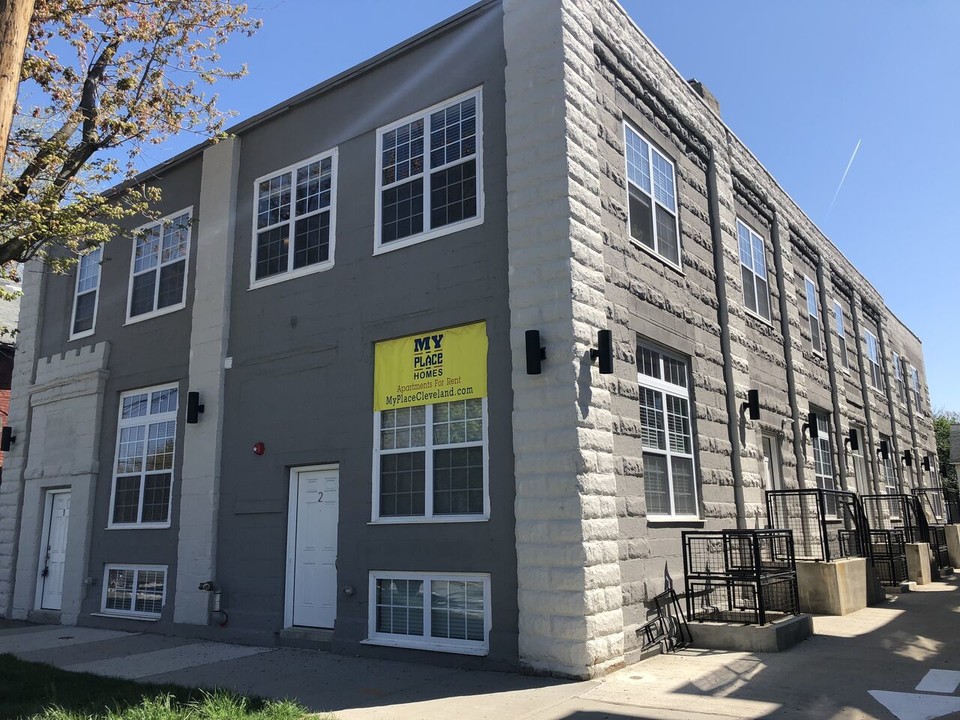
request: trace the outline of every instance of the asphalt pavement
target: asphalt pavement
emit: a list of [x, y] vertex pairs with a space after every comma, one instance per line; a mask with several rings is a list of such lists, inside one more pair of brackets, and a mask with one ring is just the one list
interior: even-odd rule
[[750, 653], [689, 649], [648, 659], [596, 680], [580, 682], [343, 656], [311, 650], [257, 647], [193, 640], [146, 633], [131, 633], [62, 626], [20, 624], [0, 621], [0, 653], [12, 653], [23, 659], [52, 664], [65, 669], [146, 681], [231, 689], [244, 694], [295, 699], [314, 712], [334, 712], [340, 720], [410, 720], [446, 718], [461, 720], [620, 720], [631, 717], [655, 720], [719, 720], [730, 718], [927, 720], [960, 717], [960, 579], [953, 578], [919, 587], [916, 592], [891, 595], [886, 602], [842, 617], [814, 617], [815, 636], [783, 653]]

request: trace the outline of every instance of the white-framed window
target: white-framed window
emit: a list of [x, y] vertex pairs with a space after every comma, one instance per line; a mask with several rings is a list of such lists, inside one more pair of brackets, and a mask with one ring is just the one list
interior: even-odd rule
[[334, 262], [338, 151], [334, 149], [261, 177], [254, 182], [255, 207], [250, 277], [251, 288], [332, 268]]
[[674, 266], [680, 267], [680, 247], [675, 172], [674, 164], [631, 126], [624, 123], [626, 169], [628, 184], [628, 222], [631, 239], [655, 253]]
[[885, 387], [880, 360], [879, 345], [877, 337], [869, 330], [864, 331], [867, 354], [867, 360], [869, 365], [871, 385], [876, 389], [883, 391]]
[[892, 354], [893, 364], [893, 370], [895, 381], [897, 399], [902, 403], [906, 403], [906, 388], [905, 383], [903, 362], [901, 356], [895, 352]]
[[127, 313], [127, 322], [138, 321], [181, 309], [185, 306], [186, 287], [192, 218], [192, 207], [138, 228], [134, 235]]
[[482, 150], [482, 90], [476, 89], [380, 128], [377, 133], [377, 153], [375, 254], [407, 246], [482, 223], [483, 217]]
[[102, 614], [129, 616], [151, 619], [159, 618], [165, 601], [167, 566], [139, 565], [134, 566], [113, 564], [106, 564], [104, 572], [104, 577], [101, 607]]
[[886, 459], [879, 455], [879, 460], [886, 494], [898, 494], [900, 493], [894, 461], [895, 450], [891, 438], [881, 434], [880, 439], [881, 444], [885, 443], [888, 450]]
[[638, 346], [638, 377], [640, 400], [641, 439], [643, 447], [645, 497], [648, 517], [699, 518], [699, 503], [695, 469], [691, 408], [691, 380], [687, 361], [641, 342]]
[[368, 643], [474, 655], [487, 655], [489, 648], [489, 634], [491, 626], [490, 578], [488, 574], [469, 573], [457, 574], [372, 571], [369, 577]]
[[770, 491], [786, 489], [782, 474], [782, 465], [780, 457], [779, 439], [774, 435], [767, 433], [762, 433], [761, 442], [764, 483], [765, 489]]
[[867, 477], [864, 449], [864, 444], [865, 440], [862, 428], [855, 427], [850, 430], [857, 438], [856, 449], [851, 447], [850, 452], [852, 460], [856, 490], [858, 494], [871, 494]]
[[823, 355], [823, 345], [819, 305], [817, 294], [817, 286], [813, 280], [805, 276], [805, 287], [807, 310], [809, 322], [809, 327], [811, 335], [811, 346], [814, 353]]
[[838, 342], [838, 349], [841, 362], [841, 366], [845, 371], [849, 371], [850, 367], [846, 338], [844, 314], [843, 307], [839, 301], [834, 300], [834, 312], [837, 330]]
[[96, 247], [79, 256], [77, 264], [75, 293], [70, 334], [70, 340], [88, 336], [94, 333], [98, 302], [100, 278], [100, 265], [102, 258], [102, 247]]
[[[837, 490], [836, 482], [833, 471], [832, 449], [829, 418], [823, 411], [817, 411], [816, 420], [818, 432], [818, 437], [812, 439], [815, 480], [817, 487], [826, 490]], [[837, 516], [836, 498], [828, 497], [826, 504], [826, 511], [831, 516]]]
[[109, 528], [169, 527], [170, 511], [172, 490], [178, 405], [178, 385], [169, 385], [126, 392], [121, 394], [117, 438], [117, 447], [110, 507]]
[[483, 520], [489, 518], [487, 398], [470, 399], [386, 410], [375, 413], [373, 520], [381, 522], [405, 522]]
[[737, 229], [744, 297], [745, 304], [748, 310], [769, 321], [771, 318], [770, 297], [765, 256], [764, 239], [738, 218]]
[[913, 395], [914, 411], [918, 413], [922, 412], [922, 395], [918, 368], [911, 366], [910, 371], [910, 384]]

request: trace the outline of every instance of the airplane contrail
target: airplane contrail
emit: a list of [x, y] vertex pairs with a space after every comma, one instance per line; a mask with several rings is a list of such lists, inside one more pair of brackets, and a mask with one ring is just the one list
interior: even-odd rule
[[834, 195], [828, 210], [828, 217], [838, 197], [839, 193], [852, 165], [861, 145], [862, 139], [861, 137], [857, 143], [849, 160], [845, 170]]

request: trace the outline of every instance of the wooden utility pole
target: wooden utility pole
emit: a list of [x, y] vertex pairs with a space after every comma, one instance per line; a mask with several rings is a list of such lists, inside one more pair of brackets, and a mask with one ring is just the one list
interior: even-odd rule
[[0, 0], [0, 178], [2, 178], [3, 167], [18, 89], [22, 64], [30, 21], [34, 7], [34, 0]]

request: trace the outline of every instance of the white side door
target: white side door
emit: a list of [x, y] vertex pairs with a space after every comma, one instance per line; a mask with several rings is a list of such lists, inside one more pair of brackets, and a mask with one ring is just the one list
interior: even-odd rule
[[61, 604], [71, 497], [69, 490], [64, 492], [48, 493], [45, 510], [44, 536], [40, 554], [40, 601], [39, 605], [40, 609], [61, 610]]
[[339, 473], [337, 468], [294, 468], [291, 474], [291, 502], [289, 523], [287, 589], [288, 601], [287, 626], [333, 628], [336, 617], [337, 579], [336, 559], [337, 551]]

